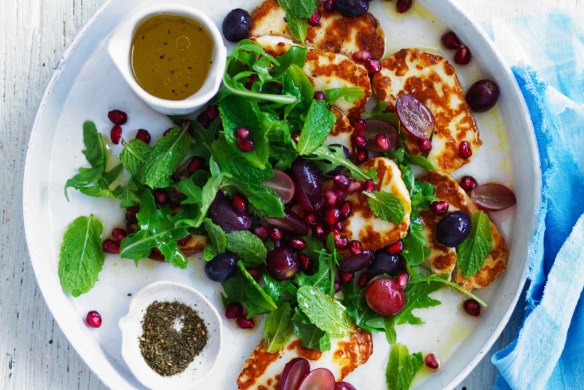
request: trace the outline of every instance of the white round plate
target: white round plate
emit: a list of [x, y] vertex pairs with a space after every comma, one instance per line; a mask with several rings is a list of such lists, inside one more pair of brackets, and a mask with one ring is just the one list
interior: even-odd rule
[[[142, 388], [123, 361], [121, 354], [121, 337], [117, 322], [127, 313], [131, 295], [156, 280], [168, 280], [195, 286], [221, 311], [220, 287], [205, 277], [200, 259], [194, 258], [188, 270], [178, 270], [169, 265], [146, 260], [138, 264], [109, 255], [96, 285], [90, 292], [75, 299], [63, 293], [57, 275], [59, 249], [65, 227], [78, 216], [94, 213], [104, 222], [106, 232], [123, 223], [123, 213], [114, 200], [87, 198], [72, 189], [68, 203], [63, 194], [64, 183], [86, 162], [82, 154], [82, 122], [92, 119], [101, 131], [107, 134], [111, 126], [106, 114], [111, 108], [121, 108], [129, 114], [129, 121], [124, 127], [124, 136], [130, 140], [139, 128], [149, 129], [156, 139], [171, 124], [167, 118], [151, 110], [133, 94], [106, 53], [107, 35], [144, 1], [138, 0], [108, 2], [91, 20], [71, 46], [58, 66], [42, 101], [31, 136], [24, 179], [23, 204], [27, 241], [37, 280], [49, 307], [66, 336], [91, 369], [113, 389]], [[442, 361], [441, 369], [432, 374], [424, 370], [416, 378], [415, 387], [419, 389], [440, 389], [453, 387], [469, 373], [493, 344], [507, 322], [524, 284], [527, 260], [527, 247], [534, 225], [534, 213], [538, 205], [540, 191], [539, 160], [530, 119], [520, 91], [509, 69], [483, 32], [447, 0], [418, 0], [414, 9], [400, 18], [391, 10], [396, 3], [376, 0], [371, 3], [371, 11], [380, 21], [386, 36], [386, 53], [392, 53], [404, 47], [418, 47], [440, 50], [439, 36], [451, 27], [474, 53], [471, 65], [457, 67], [464, 89], [480, 78], [491, 78], [498, 82], [502, 93], [496, 110], [476, 116], [484, 143], [470, 164], [457, 172], [456, 176], [470, 173], [481, 182], [497, 181], [514, 187], [518, 202], [516, 208], [494, 215], [510, 245], [509, 267], [505, 274], [489, 287], [478, 293], [491, 304], [477, 320], [463, 314], [460, 303], [465, 298], [444, 288], [435, 295], [443, 305], [415, 313], [426, 319], [426, 324], [417, 326], [403, 325], [398, 328], [398, 341], [406, 343], [412, 351], [435, 352]], [[203, 387], [207, 389], [234, 389], [243, 362], [261, 339], [262, 322], [252, 331], [239, 330], [232, 321], [223, 321], [224, 347], [216, 365]], [[382, 333], [374, 337], [374, 352], [368, 363], [358, 368], [346, 379], [359, 389], [386, 389], [384, 374], [389, 349]], [[181, 2], [204, 10], [218, 26], [228, 11], [242, 5], [238, 0], [190, 0]], [[98, 330], [85, 327], [83, 319], [88, 310], [97, 310], [102, 314], [103, 324]], [[260, 0], [246, 1], [246, 8], [253, 9]], [[149, 4], [164, 3], [164, 0], [151, 0]], [[452, 60], [453, 52], [446, 52], [445, 56]], [[120, 153], [119, 146], [114, 146], [114, 154]]]

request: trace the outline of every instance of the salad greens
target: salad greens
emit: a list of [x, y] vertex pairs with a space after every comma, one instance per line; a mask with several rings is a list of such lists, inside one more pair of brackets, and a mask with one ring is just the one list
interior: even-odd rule
[[407, 347], [401, 344], [394, 344], [391, 349], [386, 370], [386, 382], [389, 390], [406, 390], [410, 387], [416, 373], [420, 370], [423, 365], [422, 353], [416, 353], [410, 354]]
[[384, 220], [397, 224], [401, 223], [405, 215], [406, 215], [404, 207], [401, 201], [392, 193], [381, 191], [376, 191], [371, 193], [367, 192], [362, 192], [368, 199], [368, 205], [372, 212], [378, 217]]
[[279, 5], [286, 11], [286, 19], [289, 30], [293, 38], [299, 42], [304, 42], [307, 36], [308, 20], [312, 15], [316, 9], [317, 0], [278, 0]]
[[482, 210], [471, 216], [472, 227], [469, 235], [457, 248], [457, 264], [464, 277], [469, 277], [475, 274], [481, 269], [485, 262], [487, 257], [492, 249], [492, 244], [491, 228], [489, 218]]

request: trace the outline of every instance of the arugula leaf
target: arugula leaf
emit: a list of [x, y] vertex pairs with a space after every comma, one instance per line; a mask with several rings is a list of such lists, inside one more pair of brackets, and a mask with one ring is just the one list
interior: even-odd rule
[[465, 289], [457, 283], [448, 280], [448, 274], [431, 274], [427, 276], [422, 276], [418, 274], [410, 280], [411, 284], [426, 282], [424, 283], [438, 282], [442, 283], [467, 296], [472, 299], [476, 300], [478, 303], [484, 307], [488, 307], [487, 303], [471, 292]]
[[58, 273], [61, 285], [64, 291], [76, 297], [87, 292], [93, 287], [104, 264], [104, 253], [102, 248], [101, 237], [103, 229], [103, 225], [94, 215], [77, 217], [68, 227], [64, 235], [60, 251]]
[[193, 180], [189, 178], [182, 180], [176, 184], [176, 188], [183, 194], [187, 197], [183, 201], [182, 199], [181, 204], [193, 204], [201, 206], [202, 204], [202, 190], [199, 186], [195, 184]]
[[234, 275], [222, 283], [225, 294], [222, 295], [224, 304], [235, 302], [241, 302], [248, 310], [247, 316], [250, 318], [258, 314], [270, 312], [278, 308], [270, 296], [265, 292], [247, 271], [242, 261], [237, 262], [238, 269]]
[[212, 122], [206, 130], [198, 121], [189, 121], [190, 129], [190, 133], [192, 137], [191, 151], [191, 155], [204, 158], [207, 162], [214, 152], [211, 149], [211, 145], [215, 139], [221, 122], [218, 118]]
[[181, 128], [176, 127], [172, 129], [164, 136], [157, 141], [152, 150], [145, 158], [138, 177], [141, 182], [153, 189], [170, 187], [173, 183], [171, 176], [176, 170], [185, 158], [190, 146], [191, 138], [188, 132], [188, 126]]
[[66, 199], [68, 196], [67, 190], [71, 187], [76, 189], [86, 195], [94, 197], [104, 197], [116, 198], [116, 189], [110, 191], [109, 187], [121, 173], [122, 167], [121, 163], [117, 165], [109, 171], [106, 170], [108, 152], [106, 148], [104, 136], [98, 132], [94, 123], [88, 121], [83, 124], [83, 141], [85, 147], [83, 151], [90, 168], [81, 167], [75, 176], [67, 180], [64, 190]]
[[[278, 64], [273, 66], [271, 72], [272, 76], [278, 76], [284, 73], [292, 64], [301, 69], [305, 64], [308, 50], [306, 47], [298, 46], [291, 46], [287, 51], [287, 52], [277, 57]], [[310, 86], [312, 86], [309, 81]]]
[[346, 307], [348, 315], [359, 328], [372, 332], [377, 332], [384, 331], [384, 324], [382, 323], [372, 327], [370, 321], [375, 318], [379, 318], [379, 315], [371, 310], [367, 305], [365, 301], [364, 292], [366, 290], [359, 290], [356, 279], [348, 283], [342, 286], [343, 296], [342, 304]]
[[225, 252], [227, 245], [227, 239], [226, 234], [220, 226], [213, 223], [210, 219], [206, 218], [204, 221], [204, 227], [209, 237], [210, 243], [215, 255], [220, 254]]
[[301, 340], [301, 344], [303, 348], [314, 350], [327, 351], [331, 348], [330, 338], [329, 334], [323, 331], [313, 324], [310, 321], [306, 315], [297, 307], [294, 315], [292, 318], [292, 322], [295, 335]]
[[472, 225], [471, 231], [468, 237], [456, 248], [457, 256], [457, 267], [465, 277], [470, 277], [476, 274], [483, 266], [493, 246], [489, 217], [482, 210], [472, 215], [471, 219]]
[[120, 203], [120, 207], [127, 208], [139, 204], [139, 197], [138, 193], [141, 193], [143, 190], [142, 186], [135, 182], [135, 181], [132, 177], [126, 185], [121, 188], [119, 196]]
[[426, 246], [426, 240], [421, 233], [425, 227], [419, 217], [415, 219], [411, 219], [410, 224], [409, 232], [402, 240], [404, 247], [402, 255], [408, 264], [412, 266], [420, 265], [431, 253], [431, 249]]
[[251, 232], [246, 230], [236, 231], [226, 234], [226, 249], [229, 251], [234, 253], [244, 261], [246, 265], [251, 266], [264, 265], [266, 261], [267, 251], [261, 239]]
[[421, 155], [412, 155], [409, 151], [405, 150], [404, 159], [409, 163], [423, 168], [429, 171], [434, 171], [435, 169], [432, 163], [425, 157]]
[[266, 181], [273, 177], [274, 173], [268, 163], [265, 169], [260, 169], [252, 165], [245, 159], [241, 157], [235, 147], [229, 144], [223, 139], [219, 139], [212, 144], [213, 156], [223, 173], [228, 173], [239, 180], [247, 183], [258, 184]]
[[404, 207], [400, 200], [392, 193], [381, 191], [376, 191], [371, 193], [363, 191], [363, 194], [368, 197], [368, 205], [372, 212], [378, 217], [386, 221], [389, 221], [395, 224], [400, 224], [405, 216], [406, 215]]
[[[286, 71], [283, 77], [283, 88], [290, 93], [298, 98], [298, 103], [300, 103], [301, 114], [304, 115], [306, 111], [314, 100], [314, 89], [309, 78], [304, 71], [301, 66], [295, 64], [291, 64]], [[297, 107], [297, 104], [287, 106], [285, 110], [285, 116], [287, 116], [291, 111]]]
[[389, 390], [408, 390], [410, 387], [416, 374], [423, 367], [423, 358], [421, 352], [410, 354], [407, 347], [401, 344], [394, 344], [391, 349], [386, 368], [386, 382]]
[[292, 322], [293, 311], [289, 303], [284, 303], [268, 315], [264, 328], [263, 336], [264, 346], [269, 353], [275, 353], [283, 348], [294, 333]]
[[150, 147], [145, 143], [138, 139], [134, 139], [127, 143], [124, 141], [124, 147], [120, 155], [120, 160], [125, 168], [133, 176], [137, 176], [144, 161], [146, 157], [151, 151]]
[[329, 134], [336, 120], [335, 116], [329, 109], [326, 102], [317, 100], [313, 100], [306, 117], [297, 146], [297, 150], [300, 155], [308, 155], [312, 153], [321, 146]]
[[328, 296], [318, 288], [314, 286], [303, 286], [298, 289], [297, 296], [299, 307], [314, 325], [333, 336], [342, 337], [353, 330], [353, 326], [347, 315], [344, 307], [332, 297]]
[[371, 179], [377, 182], [377, 176], [374, 170], [367, 172], [354, 164], [344, 156], [344, 154], [342, 146], [325, 146], [323, 145], [313, 151], [312, 155], [305, 157], [311, 160], [318, 162], [324, 173], [329, 172], [340, 166], [347, 168], [352, 178], [364, 180]]
[[324, 90], [325, 96], [325, 101], [330, 104], [334, 104], [338, 99], [342, 98], [348, 103], [352, 103], [364, 96], [364, 90], [359, 87], [350, 87], [346, 88], [336, 88]]

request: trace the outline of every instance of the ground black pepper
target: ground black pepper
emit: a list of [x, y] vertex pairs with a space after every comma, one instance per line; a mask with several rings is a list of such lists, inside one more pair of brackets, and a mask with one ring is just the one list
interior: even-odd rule
[[154, 371], [163, 376], [171, 376], [184, 371], [205, 346], [208, 340], [208, 332], [204, 322], [195, 310], [184, 304], [176, 301], [170, 302], [160, 302], [156, 301], [149, 305], [142, 322], [143, 335], [139, 338], [141, 352], [146, 362]]

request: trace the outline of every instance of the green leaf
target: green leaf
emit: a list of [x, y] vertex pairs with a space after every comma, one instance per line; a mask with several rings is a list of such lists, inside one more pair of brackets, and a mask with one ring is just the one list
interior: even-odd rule
[[242, 193], [247, 199], [253, 207], [253, 211], [259, 216], [266, 216], [280, 218], [286, 217], [285, 216], [283, 199], [271, 189], [265, 186], [258, 184], [247, 183], [230, 177], [223, 181], [223, 186], [232, 186], [236, 188], [238, 192]]
[[325, 101], [330, 104], [334, 104], [337, 100], [342, 98], [348, 103], [352, 103], [364, 96], [364, 90], [359, 87], [350, 87], [346, 88], [336, 88], [324, 90], [325, 96]]
[[342, 337], [353, 330], [353, 326], [347, 315], [344, 307], [333, 298], [323, 292], [318, 288], [314, 286], [304, 286], [299, 288], [297, 296], [299, 307], [314, 325], [333, 336]]
[[308, 155], [312, 153], [321, 146], [329, 134], [336, 120], [335, 116], [329, 109], [326, 102], [317, 100], [313, 100], [304, 123], [297, 146], [297, 150], [300, 155]]
[[305, 18], [310, 18], [316, 9], [317, 0], [278, 0], [278, 2], [282, 8], [286, 11], [286, 14], [291, 16]]
[[216, 255], [225, 252], [227, 245], [227, 239], [226, 234], [220, 226], [215, 224], [208, 218], [204, 220], [204, 227], [209, 237], [210, 243], [215, 254]]
[[288, 93], [297, 97], [300, 104], [292, 105], [287, 106], [285, 110], [285, 116], [289, 114], [294, 109], [298, 107], [300, 115], [304, 116], [314, 100], [314, 89], [310, 80], [301, 66], [292, 63], [288, 68], [284, 75], [282, 85], [283, 83], [283, 89]]
[[311, 323], [307, 316], [298, 308], [296, 308], [292, 321], [294, 332], [301, 341], [301, 344], [303, 348], [314, 350], [327, 351], [331, 349], [330, 337], [329, 334], [318, 328], [318, 327]]
[[290, 16], [286, 16], [286, 20], [288, 24], [288, 27], [293, 38], [295, 40], [302, 43], [306, 40], [308, 26], [307, 19]]
[[[300, 272], [295, 276], [294, 281], [295, 284], [300, 287], [307, 286], [313, 286], [318, 288], [327, 295], [334, 295], [334, 273], [335, 271], [332, 256], [322, 249], [321, 249], [315, 254], [306, 254], [312, 259], [316, 259], [318, 260], [316, 272], [310, 275], [305, 274], [304, 272]], [[305, 240], [307, 243], [311, 242], [306, 236]]]
[[359, 328], [372, 332], [378, 332], [386, 330], [382, 321], [376, 328], [368, 324], [372, 319], [379, 318], [379, 315], [371, 310], [365, 302], [364, 294], [364, 290], [359, 290], [357, 280], [354, 279], [349, 283], [344, 284], [342, 288], [343, 294], [343, 298], [342, 302], [346, 309], [348, 315]]
[[207, 161], [213, 154], [211, 149], [211, 145], [215, 139], [220, 125], [220, 120], [216, 118], [206, 130], [198, 121], [190, 121], [188, 122], [190, 126], [192, 139], [191, 149], [190, 151], [192, 155], [203, 158]]
[[476, 274], [482, 268], [493, 246], [489, 217], [483, 211], [479, 211], [471, 216], [472, 228], [470, 234], [456, 249], [457, 255], [457, 267], [465, 277], [470, 277]]
[[400, 224], [405, 216], [405, 210], [401, 201], [392, 193], [380, 191], [376, 191], [371, 193], [367, 192], [363, 192], [364, 195], [368, 197], [368, 204], [373, 214], [382, 219], [396, 224]]
[[142, 183], [153, 189], [170, 187], [173, 183], [171, 176], [176, 170], [185, 158], [190, 146], [191, 138], [188, 132], [188, 126], [181, 128], [176, 127], [172, 129], [164, 136], [157, 141], [152, 150], [146, 157], [142, 164], [142, 167], [139, 174], [139, 178]]
[[200, 207], [203, 203], [202, 196], [202, 188], [195, 184], [193, 180], [189, 178], [185, 178], [175, 185], [179, 191], [186, 196], [186, 199], [182, 200], [180, 204], [194, 204]]
[[421, 353], [410, 354], [407, 347], [401, 344], [394, 344], [391, 349], [386, 368], [386, 381], [388, 390], [408, 390], [410, 387], [416, 374], [423, 367], [423, 358]]
[[295, 65], [297, 67], [301, 69], [305, 64], [308, 50], [306, 47], [298, 46], [291, 46], [285, 53], [277, 57], [278, 65], [274, 65], [271, 72], [273, 76], [278, 76], [286, 72], [291, 65]]
[[250, 164], [245, 158], [241, 157], [239, 153], [234, 146], [229, 144], [223, 139], [219, 139], [212, 144], [213, 156], [223, 173], [228, 173], [239, 180], [246, 183], [258, 184], [266, 181], [273, 177], [274, 173], [268, 163], [265, 169], [260, 169]]
[[344, 156], [343, 148], [340, 146], [321, 146], [313, 151], [312, 155], [308, 156], [308, 159], [318, 162], [324, 173], [329, 172], [340, 166], [344, 167], [348, 169], [352, 178], [363, 180], [371, 179], [377, 182], [377, 177], [374, 170], [367, 172], [354, 164]]
[[423, 156], [413, 155], [411, 154], [407, 151], [405, 151], [405, 161], [406, 161], [411, 164], [419, 166], [429, 171], [434, 171], [435, 169], [433, 165], [427, 158]]
[[449, 277], [448, 274], [431, 274], [424, 277], [419, 274], [410, 280], [410, 283], [425, 283], [438, 282], [448, 286], [468, 297], [475, 300], [484, 307], [488, 306], [486, 302], [481, 299], [471, 292], [467, 290], [458, 284], [447, 279]]
[[294, 333], [292, 322], [293, 311], [289, 303], [284, 303], [279, 307], [268, 315], [264, 328], [263, 338], [264, 342], [264, 346], [269, 353], [275, 353], [283, 348]]
[[120, 207], [127, 208], [139, 204], [140, 199], [138, 194], [142, 192], [143, 190], [140, 185], [135, 182], [133, 178], [128, 181], [128, 183], [122, 187], [120, 193], [119, 197], [120, 203]]
[[222, 283], [224, 290], [223, 303], [239, 302], [245, 306], [248, 310], [247, 316], [250, 318], [258, 314], [270, 312], [278, 308], [270, 296], [265, 292], [247, 271], [243, 263], [240, 260], [237, 264], [238, 270], [233, 276]]
[[411, 220], [408, 234], [402, 240], [404, 247], [402, 255], [406, 261], [411, 266], [416, 266], [421, 264], [431, 253], [431, 249], [426, 246], [426, 240], [421, 233], [424, 228], [423, 223], [420, 218], [411, 219]]
[[64, 291], [76, 297], [87, 292], [93, 287], [104, 264], [104, 255], [101, 240], [101, 236], [103, 229], [102, 224], [94, 215], [78, 217], [70, 224], [65, 232], [61, 246], [59, 260], [58, 273], [61, 285]]
[[226, 241], [227, 239], [226, 247], [228, 251], [232, 252], [242, 259], [247, 266], [256, 266], [265, 264], [267, 255], [267, 251], [261, 239], [251, 232], [246, 230], [230, 232], [226, 234]]
[[124, 143], [124, 147], [120, 155], [120, 160], [128, 172], [133, 176], [138, 176], [140, 170], [146, 158], [151, 150], [149, 146], [141, 140], [137, 139], [132, 139], [129, 143]]
[[262, 278], [264, 283], [263, 285], [263, 289], [266, 293], [278, 306], [284, 302], [296, 302], [297, 288], [290, 283], [286, 281], [279, 281], [273, 278], [265, 273], [263, 273]]

